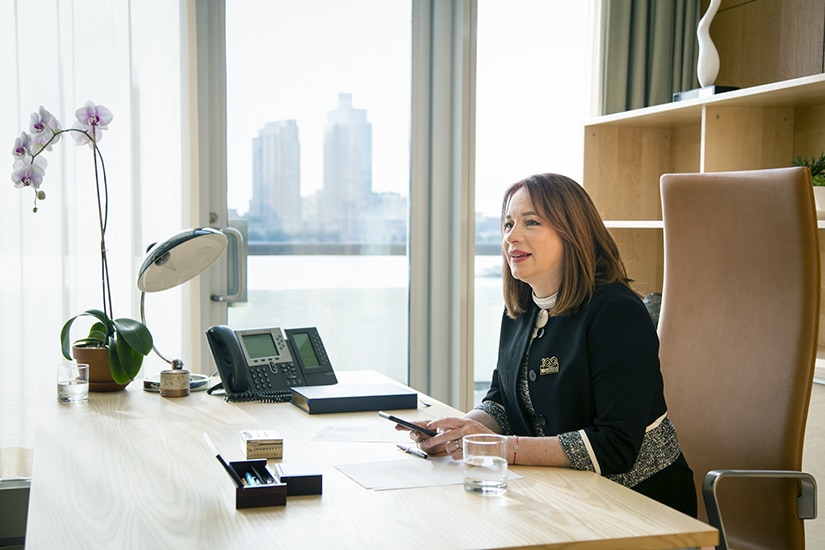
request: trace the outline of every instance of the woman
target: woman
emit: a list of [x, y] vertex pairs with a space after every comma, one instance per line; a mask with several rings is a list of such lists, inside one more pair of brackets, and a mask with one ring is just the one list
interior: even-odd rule
[[426, 453], [448, 452], [455, 459], [461, 459], [461, 438], [469, 433], [507, 433], [510, 464], [555, 466], [594, 471], [690, 515], [696, 516], [696, 493], [691, 470], [681, 453], [675, 427], [668, 419], [658, 358], [658, 337], [645, 305], [631, 288], [617, 247], [585, 190], [573, 180], [557, 174], [535, 175], [511, 186], [505, 194], [502, 211], [502, 241], [505, 311], [501, 325], [498, 361], [488, 393], [481, 404], [461, 418], [441, 418], [425, 424], [439, 434], [430, 438], [411, 431], [411, 436]]

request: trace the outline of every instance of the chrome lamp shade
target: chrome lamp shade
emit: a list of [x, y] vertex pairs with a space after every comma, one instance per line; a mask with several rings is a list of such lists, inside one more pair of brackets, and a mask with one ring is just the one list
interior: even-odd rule
[[196, 228], [185, 230], [173, 236], [164, 242], [150, 247], [139, 271], [137, 286], [143, 292], [154, 292], [166, 290], [177, 286], [193, 278], [215, 263], [227, 246], [227, 237], [219, 231], [211, 228]]

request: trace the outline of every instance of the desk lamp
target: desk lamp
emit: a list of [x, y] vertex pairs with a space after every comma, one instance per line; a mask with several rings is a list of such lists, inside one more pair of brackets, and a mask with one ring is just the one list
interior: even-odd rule
[[[210, 228], [196, 228], [182, 231], [161, 243], [150, 246], [145, 259], [139, 271], [137, 286], [141, 290], [140, 305], [141, 322], [145, 325], [144, 301], [146, 293], [168, 290], [189, 281], [215, 263], [227, 246], [227, 237], [220, 231]], [[162, 371], [160, 377], [160, 392], [163, 397], [174, 397], [188, 395], [191, 387], [195, 382], [188, 370], [183, 369], [183, 361], [179, 359], [167, 359], [153, 344], [153, 349], [158, 356], [170, 365], [171, 369]], [[148, 379], [144, 381], [144, 389], [153, 390], [157, 385]], [[205, 385], [208, 379], [198, 380], [198, 385]]]

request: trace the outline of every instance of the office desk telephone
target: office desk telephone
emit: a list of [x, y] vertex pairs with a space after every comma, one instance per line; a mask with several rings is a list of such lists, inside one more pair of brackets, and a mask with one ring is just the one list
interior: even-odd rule
[[218, 369], [228, 402], [258, 400], [272, 402], [289, 401], [291, 396], [290, 388], [296, 386], [337, 384], [337, 380], [317, 329], [313, 327], [286, 329], [285, 333], [278, 327], [256, 329], [236, 330], [224, 325], [215, 325], [206, 331], [207, 340]]

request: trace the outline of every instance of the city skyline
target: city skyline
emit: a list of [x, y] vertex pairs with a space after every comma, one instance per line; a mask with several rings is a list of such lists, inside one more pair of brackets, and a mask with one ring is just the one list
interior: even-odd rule
[[[250, 143], [266, 121], [295, 119], [302, 129], [301, 196], [309, 197], [322, 187], [322, 147], [324, 117], [339, 91], [348, 91], [369, 111], [374, 133], [373, 191], [409, 195], [411, 76], [410, 2], [363, 1], [357, 4], [372, 16], [352, 17], [353, 5], [333, 0], [312, 2], [271, 2], [236, 2], [227, 8], [227, 199], [230, 208], [245, 214], [252, 191]], [[555, 171], [582, 181], [583, 122], [596, 112], [591, 87], [594, 74], [590, 68], [593, 9], [589, 2], [573, 3], [557, 0], [488, 2], [479, 7], [478, 22], [475, 158], [476, 210], [492, 216], [498, 212], [503, 191], [509, 184], [532, 173]]]
[[372, 129], [367, 110], [355, 106], [352, 94], [342, 91], [338, 96], [336, 109], [327, 111], [323, 144], [323, 186], [310, 195], [302, 195], [301, 156], [303, 151], [300, 125], [293, 119], [266, 122], [252, 142], [253, 195], [245, 216], [248, 222], [249, 240], [260, 242], [398, 243], [406, 241], [407, 199], [396, 192], [374, 193], [372, 178]]
[[[338, 92], [351, 93], [360, 107], [368, 109], [373, 127], [373, 190], [377, 192], [394, 191], [408, 196], [409, 178], [409, 141], [411, 81], [411, 2], [373, 0], [359, 3], [357, 10], [348, 2], [235, 2], [227, 7], [227, 167], [228, 205], [242, 213], [247, 210], [252, 191], [251, 142], [266, 121], [294, 119], [300, 127], [302, 196], [311, 196], [323, 186], [323, 138], [327, 112], [335, 108]], [[353, 17], [353, 13], [369, 13], [371, 17]]]

